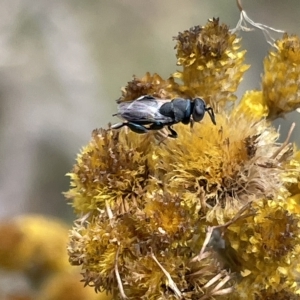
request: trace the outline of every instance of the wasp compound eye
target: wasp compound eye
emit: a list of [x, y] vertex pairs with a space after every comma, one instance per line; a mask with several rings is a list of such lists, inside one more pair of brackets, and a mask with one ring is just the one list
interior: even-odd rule
[[203, 100], [200, 98], [195, 98], [193, 102], [194, 104], [194, 108], [192, 114], [193, 120], [196, 122], [200, 122], [203, 118], [205, 114], [205, 110], [206, 106], [204, 100]]

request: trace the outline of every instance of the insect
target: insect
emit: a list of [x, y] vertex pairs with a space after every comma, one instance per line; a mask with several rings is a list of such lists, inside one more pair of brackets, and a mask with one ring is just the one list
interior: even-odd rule
[[206, 111], [209, 115], [212, 121], [216, 126], [216, 123], [213, 109], [210, 107], [206, 107], [206, 103], [203, 99], [199, 98], [190, 99], [176, 98], [172, 100], [163, 99], [159, 99], [149, 95], [145, 95], [132, 101], [122, 101], [117, 100], [118, 106], [118, 113], [112, 116], [117, 116], [125, 120], [125, 122], [112, 125], [111, 129], [117, 129], [126, 126], [134, 132], [140, 134], [146, 133], [151, 130], [159, 130], [166, 126], [170, 132], [169, 137], [175, 138], [178, 136], [175, 130], [171, 128], [172, 125], [180, 122], [184, 124], [193, 124], [193, 122], [198, 122], [202, 120]]

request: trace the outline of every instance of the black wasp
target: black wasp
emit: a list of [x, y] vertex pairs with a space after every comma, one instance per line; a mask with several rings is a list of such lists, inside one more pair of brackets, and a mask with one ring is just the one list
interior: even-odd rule
[[146, 95], [131, 101], [123, 101], [117, 100], [118, 106], [118, 113], [112, 116], [117, 116], [125, 120], [125, 122], [112, 125], [111, 129], [117, 129], [126, 126], [134, 132], [141, 134], [146, 133], [150, 130], [159, 130], [166, 126], [167, 126], [170, 132], [169, 137], [176, 138], [177, 134], [175, 130], [171, 128], [172, 125], [181, 122], [184, 124], [188, 124], [192, 122], [198, 122], [202, 120], [207, 111], [214, 125], [216, 125], [214, 113], [212, 107], [206, 107], [206, 103], [203, 99], [199, 98], [190, 99], [176, 98], [172, 100], [160, 99], [147, 95]]

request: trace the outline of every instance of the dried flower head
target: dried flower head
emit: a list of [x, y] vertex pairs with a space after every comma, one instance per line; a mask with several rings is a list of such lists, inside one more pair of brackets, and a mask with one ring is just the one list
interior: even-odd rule
[[34, 299], [39, 300], [63, 300], [67, 299], [78, 300], [112, 300], [111, 296], [104, 293], [100, 293], [96, 294], [92, 289], [86, 289], [82, 287], [81, 279], [79, 273], [75, 272], [71, 273], [59, 273], [52, 276], [42, 285], [37, 295]]
[[149, 173], [146, 154], [151, 148], [149, 138], [132, 133], [124, 134], [114, 131], [101, 129], [93, 131], [91, 141], [82, 151], [77, 158], [77, 163], [70, 174], [72, 181], [72, 188], [66, 193], [66, 197], [72, 199], [76, 211], [83, 213], [96, 212], [100, 209], [105, 209], [107, 204], [121, 212], [126, 211], [128, 202], [134, 202], [142, 193], [149, 177]]
[[1, 267], [9, 270], [13, 270], [30, 273], [33, 279], [40, 280], [43, 275], [48, 275], [49, 273], [69, 269], [67, 256], [65, 249], [65, 244], [67, 241], [68, 226], [60, 221], [43, 217], [36, 215], [21, 216], [9, 221], [2, 221], [0, 225], [0, 231], [2, 239], [0, 247], [0, 263]]
[[9, 279], [1, 282], [1, 299], [32, 299], [55, 300], [65, 299], [80, 300], [88, 299], [99, 300], [110, 300], [111, 296], [104, 294], [95, 294], [93, 290], [89, 289], [84, 289], [80, 280], [80, 272], [79, 267], [75, 268], [69, 264], [66, 248], [68, 236], [68, 226], [61, 221], [54, 218], [48, 218], [38, 215], [24, 215], [8, 220], [3, 220], [0, 224], [1, 245], [0, 246], [0, 264], [2, 271], [6, 271], [5, 275], [9, 274], [8, 278], [18, 279], [16, 280], [10, 280], [8, 290], [6, 286]]
[[176, 47], [177, 51], [177, 65], [182, 66], [184, 69], [173, 74], [174, 77], [179, 79], [183, 82], [179, 86], [179, 90], [192, 98], [196, 96], [200, 96], [207, 100], [216, 109], [222, 110], [228, 101], [235, 101], [236, 97], [234, 94], [241, 80], [244, 73], [250, 66], [243, 64], [246, 51], [239, 51], [240, 45], [240, 39], [236, 35], [231, 33], [227, 25], [223, 24], [219, 25], [219, 19], [211, 19], [204, 27], [196, 26], [179, 34], [175, 39], [177, 43]]
[[[176, 95], [184, 98], [203, 96], [216, 111], [217, 127], [206, 118], [191, 128], [182, 124], [174, 125], [179, 134], [177, 139], [161, 139], [153, 132], [141, 135], [122, 129], [118, 131], [101, 129], [93, 132], [91, 142], [81, 151], [71, 174], [71, 188], [66, 194], [79, 216], [71, 231], [68, 249], [70, 261], [73, 265], [82, 265], [85, 284], [92, 286], [98, 291], [108, 291], [117, 299], [216, 299], [228, 294], [234, 299], [254, 299], [252, 295], [271, 297], [271, 295], [295, 295], [300, 293], [299, 283], [300, 274], [297, 259], [299, 255], [299, 182], [300, 160], [295, 148], [289, 143], [292, 127], [284, 144], [277, 142], [279, 134], [264, 117], [269, 116], [270, 107], [265, 97], [265, 91], [248, 91], [239, 105], [230, 110], [224, 108], [234, 97], [234, 92], [248, 66], [243, 65], [245, 51], [239, 51], [239, 39], [224, 25], [219, 25], [218, 19], [210, 20], [204, 27], [197, 26], [177, 35], [177, 59], [183, 70], [173, 75], [182, 82], [175, 83], [173, 79], [165, 81], [156, 74], [139, 79], [135, 78], [124, 90], [120, 101], [126, 101], [147, 94], [162, 98], [167, 98]], [[290, 65], [290, 73], [296, 68]]]
[[175, 86], [177, 85], [172, 78], [165, 80], [159, 75], [155, 72], [152, 76], [148, 71], [143, 78], [140, 79], [135, 76], [133, 77], [132, 81], [128, 82], [126, 87], [122, 88], [122, 96], [120, 97], [120, 101], [131, 101], [140, 97], [144, 95], [152, 95], [158, 98], [167, 99], [171, 99], [178, 95], [173, 91]]
[[264, 72], [262, 80], [262, 87], [264, 100], [269, 109], [268, 118], [272, 120], [282, 116], [300, 107], [300, 93], [299, 89], [300, 79], [300, 40], [298, 36], [294, 35], [289, 36], [288, 34], [284, 34], [283, 38], [277, 41], [276, 40], [275, 49], [271, 51], [264, 61]]
[[267, 117], [269, 110], [267, 105], [264, 100], [262, 91], [254, 90], [250, 91], [246, 91], [241, 100], [239, 104], [235, 109], [232, 114], [241, 115], [245, 115], [252, 116], [256, 119], [259, 120], [265, 117]]

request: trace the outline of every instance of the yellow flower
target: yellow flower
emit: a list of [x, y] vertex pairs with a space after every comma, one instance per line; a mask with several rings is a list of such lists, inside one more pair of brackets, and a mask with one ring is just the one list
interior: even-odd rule
[[268, 115], [268, 108], [264, 101], [263, 95], [262, 91], [258, 91], [252, 90], [254, 91], [247, 91], [243, 96], [240, 102], [237, 107], [233, 110], [232, 114], [236, 114], [239, 115], [241, 114], [247, 116], [252, 116], [258, 120]]
[[[212, 257], [199, 261], [191, 262], [192, 255], [196, 254], [200, 250], [204, 235], [202, 226], [195, 226], [196, 224], [200, 225], [199, 220], [194, 217], [190, 218], [189, 208], [177, 197], [173, 198], [170, 194], [155, 198], [153, 202], [145, 197], [145, 209], [134, 209], [135, 213], [128, 213], [108, 219], [106, 212], [100, 213], [87, 224], [83, 226], [78, 223], [71, 233], [71, 241], [68, 249], [71, 260], [75, 265], [80, 264], [87, 270], [83, 274], [85, 283], [94, 286], [96, 290], [106, 290], [111, 292], [115, 298], [121, 293], [134, 299], [157, 299], [162, 293], [171, 299], [176, 299], [172, 296], [176, 290], [166, 276], [164, 270], [168, 273], [180, 291], [187, 289], [181, 294], [186, 296], [195, 294], [202, 295], [210, 290], [199, 287], [209, 282], [219, 271]], [[111, 279], [117, 276], [121, 276], [123, 284], [117, 284]], [[221, 281], [222, 276], [213, 284], [213, 288]], [[194, 286], [192, 290], [189, 285]]]
[[[275, 143], [277, 136], [276, 131], [268, 126], [265, 121], [258, 122], [247, 118], [243, 115], [229, 117], [222, 115], [217, 115], [218, 125], [214, 125], [208, 121], [200, 125], [196, 124], [192, 133], [185, 125], [178, 125], [176, 129], [179, 135], [178, 139], [169, 140], [155, 150], [156, 156], [155, 174], [151, 177], [160, 183], [166, 183], [163, 190], [168, 190], [171, 194], [180, 196], [183, 200], [206, 212], [207, 208], [200, 203], [200, 196], [203, 189], [206, 194], [206, 206], [215, 208], [206, 214], [206, 218], [212, 223], [216, 217], [221, 224], [234, 216], [243, 205], [249, 201], [265, 196], [274, 197], [278, 191], [285, 185], [280, 178], [285, 171], [278, 168], [271, 170], [260, 165], [266, 162], [267, 157], [271, 157], [278, 148]], [[227, 207], [219, 211], [217, 207]], [[196, 209], [195, 214], [200, 213]]]
[[175, 38], [177, 41], [176, 50], [177, 48], [177, 65], [182, 66], [184, 69], [173, 74], [174, 77], [180, 79], [183, 83], [177, 88], [182, 92], [192, 98], [196, 96], [202, 97], [217, 110], [222, 110], [228, 101], [235, 101], [236, 97], [234, 93], [242, 79], [243, 74], [250, 67], [243, 64], [246, 51], [239, 51], [240, 45], [240, 40], [235, 34], [231, 34], [227, 25], [219, 25], [219, 19], [211, 19], [204, 27], [196, 26], [179, 34]]
[[21, 216], [9, 221], [2, 221], [0, 225], [0, 230], [2, 238], [0, 249], [0, 263], [2, 268], [27, 272], [34, 272], [30, 275], [36, 278], [36, 280], [40, 280], [42, 276], [52, 272], [57, 272], [69, 269], [67, 254], [65, 250], [68, 236], [68, 229], [67, 225], [57, 220], [44, 217], [37, 215]]
[[299, 214], [300, 214], [300, 194], [295, 194], [297, 195], [294, 195], [288, 198], [287, 199], [286, 201], [288, 206], [288, 210], [294, 213]]
[[288, 189], [291, 195], [291, 203], [297, 203], [295, 207], [297, 209], [298, 204], [300, 203], [298, 199], [298, 198], [300, 194], [300, 174], [298, 170], [299, 170], [300, 162], [300, 151], [296, 149], [294, 149], [295, 152], [294, 159], [290, 161], [288, 165], [286, 166], [289, 170], [288, 176], [287, 179], [289, 180], [290, 184], [288, 187]]
[[[265, 117], [271, 117], [270, 101], [266, 97], [270, 83], [264, 84], [263, 91], [246, 92], [240, 104], [230, 111], [230, 101], [235, 99], [234, 93], [248, 66], [243, 65], [245, 51], [239, 51], [239, 39], [231, 33], [226, 25], [220, 25], [216, 18], [203, 27], [198, 26], [177, 35], [177, 60], [183, 70], [173, 74], [173, 78], [164, 81], [157, 73], [151, 76], [148, 72], [142, 79], [135, 78], [124, 89], [120, 101], [131, 101], [142, 95], [149, 94], [163, 99], [176, 97], [191, 98], [201, 95], [216, 111], [216, 126], [206, 116], [200, 124], [195, 123], [192, 127], [181, 124], [173, 124], [179, 137], [162, 139], [154, 132], [142, 135], [126, 130], [95, 130], [89, 143], [77, 157], [77, 161], [71, 173], [71, 188], [66, 194], [79, 216], [71, 231], [68, 249], [70, 261], [73, 265], [81, 265], [83, 270], [83, 281], [97, 290], [110, 292], [114, 298], [149, 299], [199, 299], [218, 298], [230, 293], [233, 299], [254, 299], [253, 295], [272, 297], [295, 296], [299, 291], [299, 274], [297, 264], [299, 237], [298, 189], [300, 165], [296, 150], [288, 141], [282, 144], [277, 142], [279, 134]], [[288, 51], [285, 57], [290, 55], [296, 63], [296, 58]], [[283, 82], [276, 88], [283, 89]], [[283, 47], [278, 41], [277, 48]], [[294, 72], [290, 64], [289, 71]]]
[[94, 130], [92, 134], [92, 140], [82, 151], [77, 158], [77, 163], [74, 167], [72, 172], [68, 174], [71, 178], [71, 184], [72, 188], [65, 194], [67, 198], [72, 199], [72, 204], [76, 211], [84, 213], [92, 212], [98, 209], [105, 209], [106, 204], [115, 206], [121, 211], [126, 210], [127, 203], [124, 199], [131, 201], [137, 201], [145, 186], [148, 176], [148, 167], [146, 163], [146, 152], [151, 149], [150, 143], [151, 139], [130, 132], [127, 134], [109, 130]]
[[60, 273], [56, 274], [48, 279], [41, 287], [35, 299], [40, 300], [63, 300], [67, 299], [76, 300], [112, 300], [111, 296], [106, 294], [105, 292], [96, 294], [91, 288], [84, 288], [81, 283], [79, 273]]
[[[188, 126], [176, 125], [179, 135], [178, 139], [168, 139], [160, 144], [155, 143], [154, 135], [142, 136], [124, 130], [116, 132], [102, 130], [94, 133], [92, 140], [75, 167], [77, 174], [71, 174], [72, 179], [79, 175], [78, 170], [88, 175], [88, 179], [74, 182], [75, 187], [68, 194], [74, 201], [74, 206], [78, 211], [93, 212], [84, 219], [79, 219], [71, 233], [69, 248], [70, 261], [75, 265], [82, 265], [85, 270], [84, 277], [86, 284], [95, 285], [95, 289], [104, 289], [118, 295], [120, 287], [105, 279], [118, 274], [123, 278], [123, 291], [128, 297], [139, 298], [144, 295], [152, 299], [161, 293], [168, 294], [166, 289], [161, 287], [165, 279], [160, 267], [149, 253], [153, 254], [168, 272], [180, 290], [188, 286], [205, 285], [220, 272], [216, 269], [210, 270], [209, 275], [204, 271], [208, 264], [214, 266], [212, 258], [195, 263], [190, 259], [199, 253], [206, 235], [205, 230], [207, 225], [223, 224], [234, 217], [246, 203], [258, 201], [263, 197], [274, 199], [283, 191], [287, 191], [283, 179], [287, 170], [273, 166], [271, 173], [268, 164], [280, 145], [276, 143], [277, 132], [263, 120], [259, 122], [239, 116], [226, 116], [217, 114], [218, 123], [216, 127], [208, 120], [190, 130]], [[269, 210], [258, 215], [264, 225], [260, 225], [255, 236], [252, 231], [246, 235], [252, 238], [252, 243], [239, 248], [236, 235], [227, 234], [226, 257], [218, 250], [218, 258], [226, 267], [242, 269], [237, 260], [248, 261], [244, 268], [250, 263], [256, 268], [250, 270], [253, 276], [258, 274], [266, 252], [274, 259], [278, 253], [282, 256], [293, 248], [296, 239], [279, 240], [280, 232], [294, 219], [286, 217], [287, 222], [278, 224], [273, 216], [270, 222]], [[267, 248], [258, 248], [263, 244], [257, 237], [262, 235], [261, 228], [269, 232], [277, 225], [281, 225], [274, 237], [263, 238]], [[275, 277], [277, 264], [272, 262], [273, 270], [269, 265], [270, 274]], [[230, 249], [230, 243], [237, 250], [238, 258]], [[188, 274], [192, 267], [194, 274], [192, 283]], [[247, 223], [250, 230], [256, 223], [252, 222]], [[286, 161], [290, 160], [291, 153], [285, 157]], [[287, 248], [287, 241], [292, 242], [291, 246]], [[249, 252], [243, 252], [248, 246]], [[193, 291], [187, 291], [185, 297]], [[114, 165], [114, 172], [109, 170]], [[197, 290], [197, 296], [202, 294]], [[109, 160], [113, 157], [113, 164]]]
[[[244, 267], [248, 269], [248, 274], [237, 287], [235, 292], [236, 300], [246, 290], [250, 296], [256, 293], [266, 294], [264, 293], [273, 294], [284, 292], [292, 294], [296, 293], [299, 288], [295, 283], [295, 274], [290, 271], [295, 268], [291, 264], [295, 259], [295, 254], [294, 250], [299, 244], [299, 224], [300, 219], [298, 214], [292, 214], [286, 210], [286, 204], [284, 200], [275, 199], [273, 200], [263, 200], [254, 202], [253, 206], [256, 210], [256, 216], [249, 218], [244, 223], [235, 225], [227, 231], [229, 240], [239, 241], [235, 246], [237, 252], [243, 262]], [[258, 291], [258, 285], [262, 287]]]
[[165, 80], [159, 75], [155, 72], [152, 76], [148, 71], [143, 78], [139, 79], [135, 75], [132, 81], [128, 82], [126, 87], [122, 88], [122, 95], [119, 101], [131, 101], [140, 97], [144, 95], [150, 95], [154, 96], [158, 98], [167, 99], [171, 99], [178, 95], [172, 91], [177, 85], [172, 78]]
[[264, 72], [262, 82], [264, 100], [269, 109], [269, 113], [268, 118], [272, 120], [282, 116], [300, 107], [300, 93], [299, 89], [300, 79], [300, 40], [298, 36], [294, 35], [289, 36], [284, 34], [283, 38], [275, 43], [275, 50], [271, 51], [264, 61]]

